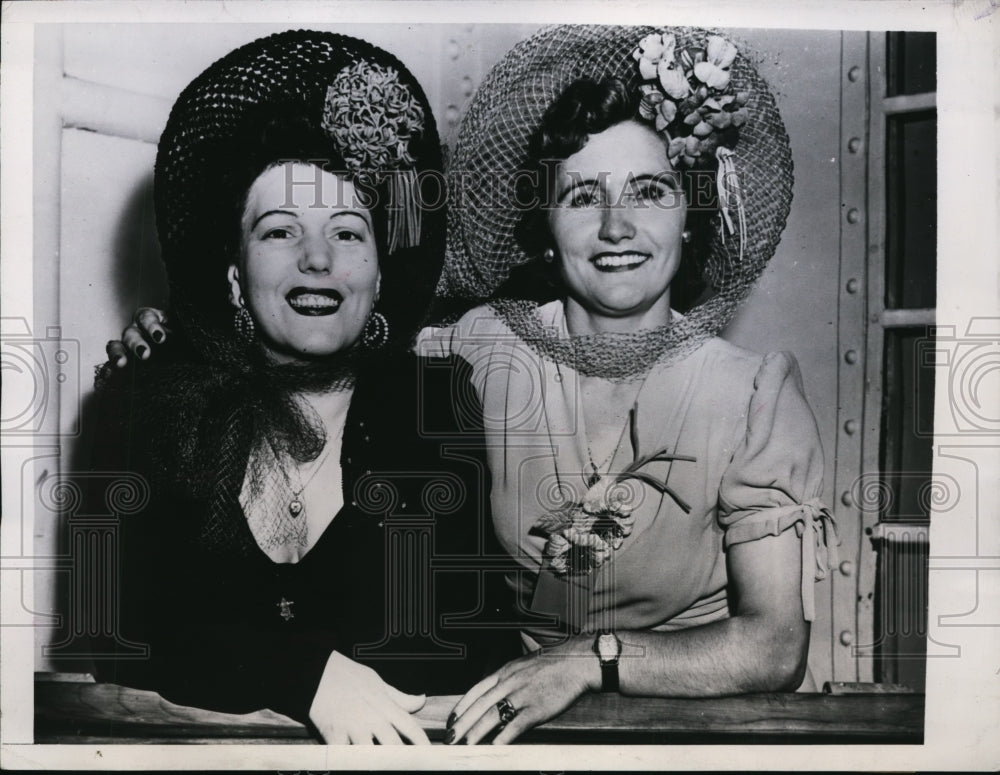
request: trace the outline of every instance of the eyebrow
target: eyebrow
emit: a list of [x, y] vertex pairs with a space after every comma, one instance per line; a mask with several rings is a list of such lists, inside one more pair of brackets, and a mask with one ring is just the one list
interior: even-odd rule
[[[287, 215], [298, 219], [299, 215], [295, 211], [282, 209], [272, 209], [263, 213], [254, 220], [250, 227], [251, 231], [265, 218], [272, 215]], [[329, 217], [331, 219], [342, 216], [349, 215], [353, 215], [360, 218], [368, 224], [369, 220], [361, 211], [351, 210], [344, 210], [332, 213]]]
[[561, 202], [570, 193], [579, 188], [592, 189], [601, 181], [598, 179], [592, 179], [582, 180], [574, 179], [571, 185], [561, 191], [557, 191], [556, 201]]
[[652, 182], [656, 184], [662, 184], [677, 188], [680, 184], [680, 176], [677, 170], [665, 170], [655, 173], [646, 173], [632, 177], [632, 180], [636, 183]]
[[297, 219], [298, 217], [297, 213], [289, 210], [277, 209], [269, 210], [263, 213], [255, 219], [251, 225], [251, 231], [265, 218], [271, 215], [287, 215]]

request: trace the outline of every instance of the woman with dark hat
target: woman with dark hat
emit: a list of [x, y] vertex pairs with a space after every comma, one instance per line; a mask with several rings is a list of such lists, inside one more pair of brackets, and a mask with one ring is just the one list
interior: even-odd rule
[[[423, 206], [440, 198], [441, 151], [433, 117], [420, 85], [396, 58], [361, 40], [327, 33], [287, 32], [250, 43], [213, 64], [180, 94], [159, 144], [155, 178], [157, 225], [170, 280], [174, 331], [155, 360], [120, 370], [105, 369], [98, 391], [100, 428], [93, 469], [143, 474], [145, 507], [121, 525], [121, 605], [113, 635], [95, 647], [101, 679], [155, 690], [174, 702], [232, 712], [269, 708], [313, 725], [328, 743], [428, 742], [412, 714], [424, 704], [418, 693], [460, 693], [482, 676], [504, 639], [478, 622], [498, 609], [475, 569], [492, 547], [487, 489], [482, 485], [480, 410], [457, 359], [421, 360], [409, 352], [440, 272], [444, 239], [444, 211]], [[148, 659], [131, 660], [136, 643], [148, 647]]]
[[823, 453], [795, 360], [787, 353], [758, 356], [717, 338], [774, 253], [791, 204], [792, 163], [788, 140], [772, 95], [745, 52], [723, 35], [696, 29], [562, 26], [546, 29], [517, 45], [488, 75], [465, 116], [449, 169], [450, 198], [449, 252], [439, 292], [458, 299], [490, 299], [451, 327], [423, 334], [421, 351], [458, 353], [473, 366], [473, 382], [482, 399], [491, 472], [493, 513], [499, 541], [523, 567], [509, 579], [530, 614], [521, 632], [529, 653], [482, 680], [459, 701], [450, 720], [449, 742], [507, 741], [562, 711], [584, 692], [606, 690], [636, 695], [701, 696], [796, 689], [806, 671], [814, 579], [825, 576], [833, 541], [832, 518], [821, 502]]

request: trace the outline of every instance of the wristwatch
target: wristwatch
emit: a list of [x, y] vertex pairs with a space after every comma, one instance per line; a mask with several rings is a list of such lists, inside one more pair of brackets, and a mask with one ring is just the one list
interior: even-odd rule
[[602, 673], [602, 692], [619, 692], [619, 672], [618, 668], [619, 658], [622, 652], [622, 642], [613, 631], [602, 631], [597, 634], [594, 644], [593, 649], [599, 659]]

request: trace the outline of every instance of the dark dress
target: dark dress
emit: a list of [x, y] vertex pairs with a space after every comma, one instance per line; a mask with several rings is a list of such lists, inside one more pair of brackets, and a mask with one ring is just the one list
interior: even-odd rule
[[[249, 431], [227, 438], [209, 497], [193, 496], [187, 487], [173, 485], [144, 442], [157, 429], [141, 421], [142, 402], [125, 389], [130, 377], [116, 374], [118, 388], [103, 391], [99, 422], [102, 435], [93, 463], [94, 471], [132, 471], [148, 477], [152, 497], [142, 512], [122, 518], [120, 529], [120, 615], [114, 636], [94, 645], [109, 657], [97, 661], [99, 679], [154, 690], [175, 703], [232, 712], [269, 708], [304, 722], [328, 657], [333, 649], [373, 668], [390, 684], [409, 693], [462, 694], [484, 675], [520, 653], [502, 570], [483, 570], [505, 562], [492, 532], [480, 409], [466, 363], [458, 359], [427, 359], [409, 355], [392, 357], [359, 373], [346, 423], [341, 459], [345, 505], [298, 564], [276, 564], [257, 546], [238, 501], [251, 447]], [[114, 658], [132, 652], [124, 642], [149, 644], [149, 659]]]

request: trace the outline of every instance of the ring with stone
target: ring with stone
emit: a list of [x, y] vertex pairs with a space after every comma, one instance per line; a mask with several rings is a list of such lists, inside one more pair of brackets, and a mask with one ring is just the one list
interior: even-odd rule
[[518, 711], [514, 706], [509, 699], [505, 697], [495, 704], [498, 711], [501, 724], [506, 725], [516, 717]]

